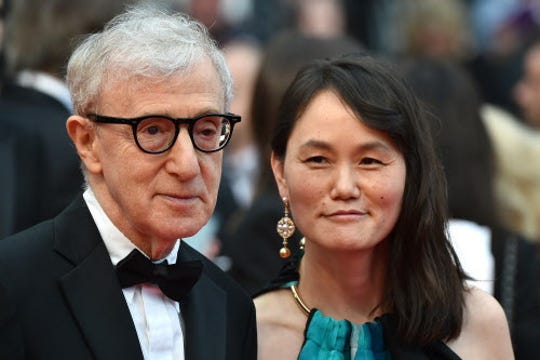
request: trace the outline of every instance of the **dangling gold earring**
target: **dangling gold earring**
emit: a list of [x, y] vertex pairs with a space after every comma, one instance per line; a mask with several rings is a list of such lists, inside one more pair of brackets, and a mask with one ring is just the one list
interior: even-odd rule
[[292, 236], [295, 231], [295, 225], [293, 221], [289, 216], [289, 203], [287, 198], [283, 196], [284, 210], [284, 216], [278, 221], [277, 226], [277, 233], [281, 236], [283, 240], [282, 247], [279, 252], [280, 258], [288, 258], [290, 255], [290, 250], [288, 247], [288, 239]]

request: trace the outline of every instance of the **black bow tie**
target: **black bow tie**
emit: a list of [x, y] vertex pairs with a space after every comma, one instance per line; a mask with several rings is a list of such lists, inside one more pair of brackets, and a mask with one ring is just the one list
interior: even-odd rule
[[162, 292], [168, 297], [176, 301], [180, 301], [187, 295], [198, 280], [202, 271], [202, 265], [201, 261], [177, 262], [176, 264], [168, 265], [166, 260], [156, 265], [149, 259], [136, 249], [125, 258], [118, 263], [116, 267], [117, 274], [122, 288], [126, 288], [143, 283], [150, 283], [158, 285]]

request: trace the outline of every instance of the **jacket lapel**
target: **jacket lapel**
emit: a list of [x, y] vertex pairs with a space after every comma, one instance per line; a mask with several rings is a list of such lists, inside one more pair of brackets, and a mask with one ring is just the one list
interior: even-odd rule
[[134, 325], [107, 251], [81, 195], [64, 213], [57, 218], [57, 225], [56, 250], [74, 264], [73, 270], [59, 278], [60, 287], [84, 337], [95, 357], [101, 359], [143, 359]]
[[[227, 296], [225, 291], [216, 283], [211, 278], [208, 274], [208, 270], [205, 268], [201, 277], [188, 296], [186, 300], [181, 302], [181, 310], [185, 326], [185, 345], [186, 359], [194, 360], [199, 359], [223, 359], [227, 358], [226, 350], [227, 336], [226, 322], [227, 310]], [[180, 252], [180, 259], [185, 261], [196, 260], [202, 257], [182, 241]]]

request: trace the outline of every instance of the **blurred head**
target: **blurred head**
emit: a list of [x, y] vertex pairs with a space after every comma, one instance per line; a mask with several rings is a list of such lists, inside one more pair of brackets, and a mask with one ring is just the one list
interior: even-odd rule
[[258, 43], [248, 39], [237, 39], [229, 42], [223, 47], [223, 51], [234, 82], [234, 97], [231, 103], [231, 112], [242, 115], [242, 121], [235, 129], [235, 135], [228, 147], [229, 151], [240, 149], [247, 145], [252, 145], [253, 139], [251, 125], [251, 108], [255, 82], [259, 69], [262, 56], [262, 51]]
[[462, 0], [411, 0], [405, 7], [403, 12], [397, 14], [404, 23], [404, 28], [398, 28], [402, 33], [397, 36], [404, 36], [405, 53], [410, 55], [461, 60], [469, 56], [473, 48], [473, 38], [466, 6]]
[[514, 88], [514, 98], [522, 113], [523, 118], [529, 125], [540, 128], [540, 43], [535, 43], [526, 54], [524, 61], [523, 74], [521, 78]]
[[[369, 56], [346, 56], [313, 62], [300, 71], [284, 95], [272, 141], [272, 162], [281, 194], [289, 197], [292, 216], [306, 236], [306, 256], [309, 244], [309, 234], [318, 237], [319, 245], [329, 243], [325, 236], [334, 241], [334, 245], [344, 249], [374, 246], [384, 240], [382, 260], [387, 280], [381, 305], [384, 310], [397, 314], [399, 332], [403, 338], [422, 343], [435, 339], [455, 336], [461, 327], [462, 301], [463, 286], [457, 260], [450, 247], [445, 231], [447, 215], [445, 178], [436, 155], [424, 111], [410, 89], [397, 77], [391, 67]], [[333, 228], [328, 223], [326, 209], [330, 209], [329, 216], [336, 216]], [[439, 313], [443, 307], [449, 316], [442, 322]], [[306, 207], [310, 196], [316, 199], [312, 209]]]
[[297, 0], [297, 26], [299, 31], [309, 36], [324, 37], [337, 37], [342, 36], [345, 32], [346, 24], [343, 1], [341, 0]]
[[129, 0], [97, 0], [93, 1], [79, 0], [15, 0], [12, 4], [5, 31], [5, 45], [7, 65], [10, 76], [22, 70], [42, 71], [63, 79], [65, 75], [65, 65], [79, 37], [89, 33], [101, 30], [105, 23], [121, 12], [126, 4], [136, 2]]
[[[139, 7], [130, 10], [112, 20], [102, 32], [91, 35], [76, 49], [69, 62], [67, 79], [77, 114], [68, 119], [67, 127], [83, 163], [88, 183], [110, 219], [128, 238], [153, 258], [158, 258], [168, 252], [177, 238], [192, 236], [207, 222], [214, 210], [221, 171], [222, 151], [204, 152], [195, 148], [192, 139], [196, 136], [203, 141], [217, 132], [206, 123], [194, 124], [192, 119], [180, 124], [176, 139], [168, 150], [153, 154], [144, 152], [135, 141], [135, 132], [140, 143], [142, 137], [153, 139], [163, 133], [165, 127], [153, 123], [147, 126], [142, 123], [134, 130], [134, 125], [98, 122], [96, 115], [126, 119], [133, 119], [150, 115], [159, 115], [171, 118], [198, 118], [206, 114], [227, 113], [231, 94], [231, 79], [223, 57], [204, 27], [181, 14], [166, 13], [151, 7]], [[152, 141], [145, 146], [154, 146]]]

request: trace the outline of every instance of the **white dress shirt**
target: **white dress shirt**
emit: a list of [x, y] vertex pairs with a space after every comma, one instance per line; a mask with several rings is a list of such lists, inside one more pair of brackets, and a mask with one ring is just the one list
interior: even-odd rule
[[[133, 319], [141, 348], [144, 358], [148, 360], [152, 359], [184, 359], [184, 344], [183, 327], [179, 303], [166, 297], [156, 284], [140, 284], [122, 290]], [[82, 194], [89, 209], [110, 256], [112, 262], [115, 266], [133, 250], [137, 248], [110, 220], [98, 202], [92, 190], [89, 188]], [[169, 264], [176, 263], [180, 240], [178, 240], [168, 256], [155, 262], [167, 260]]]
[[491, 231], [488, 227], [482, 226], [470, 221], [459, 219], [449, 219], [448, 229], [451, 242], [462, 266], [466, 273], [474, 279], [466, 281], [471, 285], [474, 285], [491, 294], [495, 293], [494, 292], [495, 266], [494, 261], [494, 257], [491, 251]]

